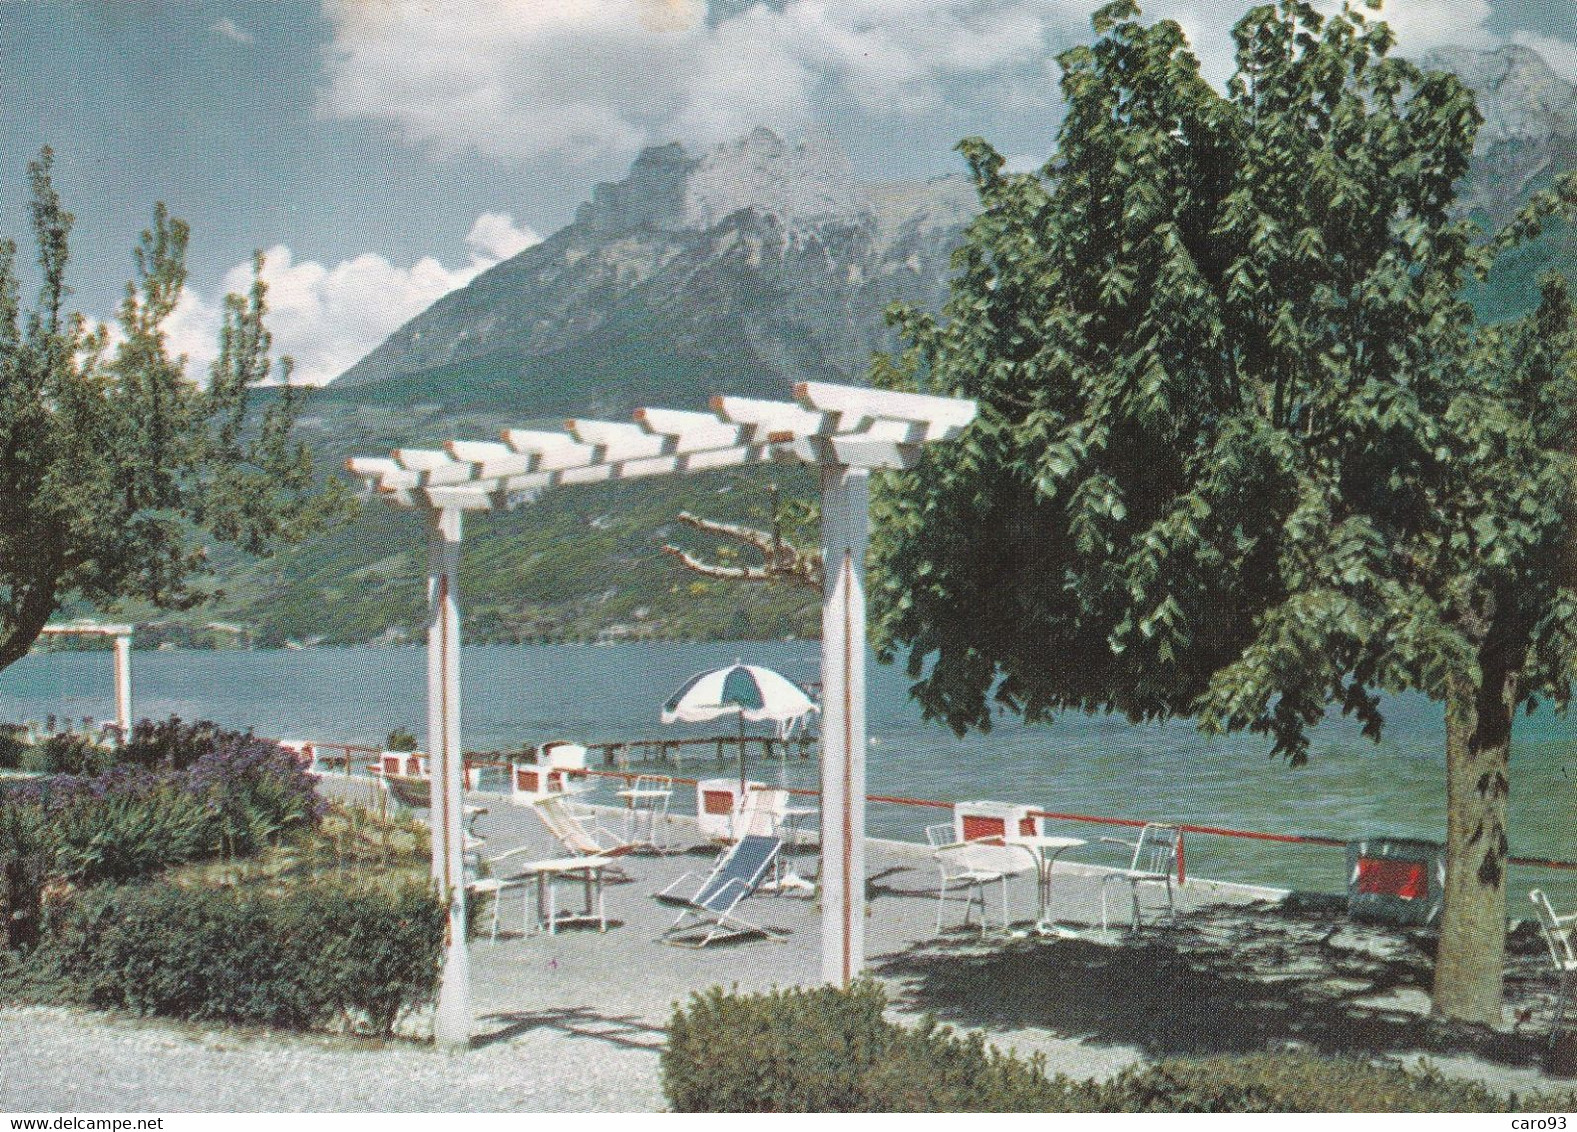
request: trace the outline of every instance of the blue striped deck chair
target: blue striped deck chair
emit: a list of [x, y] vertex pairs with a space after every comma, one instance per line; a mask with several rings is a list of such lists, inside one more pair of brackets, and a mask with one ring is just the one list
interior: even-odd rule
[[679, 895], [674, 891], [700, 875], [689, 871], [654, 896], [658, 901], [682, 908], [678, 918], [662, 935], [661, 942], [700, 949], [720, 940], [748, 935], [761, 935], [773, 940], [786, 933], [747, 922], [736, 915], [736, 909], [757, 887], [773, 864], [782, 846], [781, 837], [750, 834], [742, 838], [725, 852], [691, 897]]

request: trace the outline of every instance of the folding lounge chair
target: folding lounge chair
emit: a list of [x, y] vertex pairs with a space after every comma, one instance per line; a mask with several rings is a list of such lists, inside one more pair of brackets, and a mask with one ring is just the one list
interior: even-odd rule
[[1556, 1007], [1552, 1023], [1550, 1040], [1552, 1049], [1559, 1040], [1570, 990], [1577, 985], [1577, 914], [1557, 915], [1548, 897], [1542, 890], [1534, 889], [1528, 894], [1534, 907], [1557, 974], [1558, 984]]
[[782, 839], [773, 836], [746, 835], [728, 849], [690, 897], [678, 896], [674, 890], [699, 875], [693, 872], [682, 875], [654, 897], [661, 902], [679, 906], [682, 910], [673, 925], [663, 933], [662, 942], [699, 949], [723, 939], [747, 935], [761, 935], [775, 940], [785, 933], [748, 922], [735, 914], [738, 906], [756, 889], [772, 866], [782, 846]]
[[623, 840], [601, 826], [596, 820], [594, 813], [575, 806], [564, 795], [551, 795], [531, 803], [533, 809], [570, 856], [587, 856], [618, 857], [631, 852], [637, 847], [635, 843]]

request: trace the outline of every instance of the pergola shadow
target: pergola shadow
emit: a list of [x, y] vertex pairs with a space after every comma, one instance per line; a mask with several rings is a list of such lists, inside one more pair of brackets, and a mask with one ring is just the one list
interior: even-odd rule
[[1107, 943], [1074, 939], [1014, 940], [992, 948], [975, 939], [921, 942], [876, 967], [902, 1007], [962, 1026], [996, 1031], [1035, 1028], [1096, 1045], [1135, 1047], [1148, 1056], [1238, 1054], [1292, 1048], [1356, 1056], [1417, 1054], [1470, 1055], [1510, 1067], [1537, 1066], [1549, 1039], [1543, 1025], [1528, 1026], [1546, 999], [1533, 962], [1513, 954], [1507, 980], [1508, 1015], [1520, 1021], [1507, 1031], [1434, 1019], [1422, 1010], [1430, 986], [1432, 962], [1427, 935], [1283, 916], [1253, 908], [1210, 911]]

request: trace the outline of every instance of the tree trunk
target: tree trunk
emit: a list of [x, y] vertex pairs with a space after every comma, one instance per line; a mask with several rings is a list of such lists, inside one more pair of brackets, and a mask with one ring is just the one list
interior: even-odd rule
[[1515, 678], [1503, 672], [1485, 671], [1483, 684], [1476, 689], [1469, 680], [1454, 681], [1447, 695], [1446, 709], [1447, 809], [1446, 880], [1432, 1003], [1434, 1014], [1464, 1021], [1494, 1025], [1501, 1024], [1506, 922], [1506, 820], [1510, 739], [1515, 697]]

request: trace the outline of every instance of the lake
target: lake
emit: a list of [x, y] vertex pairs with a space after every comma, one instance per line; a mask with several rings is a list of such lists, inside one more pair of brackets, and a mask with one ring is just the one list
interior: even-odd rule
[[[1333, 717], [1314, 731], [1309, 765], [1296, 769], [1266, 755], [1269, 741], [1252, 736], [1207, 740], [1186, 723], [1134, 726], [1118, 718], [1072, 715], [1032, 728], [1004, 716], [990, 734], [957, 738], [944, 727], [921, 720], [901, 669], [872, 665], [869, 674], [869, 788], [873, 793], [946, 800], [989, 799], [1034, 803], [1049, 810], [1341, 838], [1380, 835], [1444, 838], [1443, 711], [1420, 696], [1388, 701], [1385, 739], [1374, 745], [1349, 721]], [[817, 641], [466, 647], [463, 653], [463, 739], [467, 750], [507, 749], [560, 737], [588, 742], [714, 734], [717, 727], [666, 727], [658, 721], [659, 706], [688, 676], [737, 659], [768, 665], [803, 683], [820, 679]], [[275, 651], [155, 651], [134, 653], [133, 697], [136, 717], [207, 719], [273, 736], [377, 745], [396, 726], [425, 738], [425, 653], [424, 649], [313, 648]], [[1516, 856], [1577, 858], [1577, 721], [1544, 710], [1517, 719], [1512, 758], [1511, 847]], [[113, 718], [109, 652], [34, 654], [0, 673], [0, 720], [42, 720], [47, 716]], [[1200, 875], [1339, 892], [1344, 885], [1342, 850], [1190, 836], [1189, 872]], [[1523, 917], [1528, 887], [1545, 886], [1561, 907], [1577, 906], [1577, 872], [1513, 868], [1509, 892], [1511, 913]], [[868, 817], [871, 834], [916, 837], [937, 811], [873, 804]], [[815, 762], [751, 767], [753, 778], [814, 786]], [[707, 776], [715, 764], [691, 760], [680, 774]], [[1115, 850], [1091, 846], [1084, 858], [1115, 863]], [[1092, 838], [1107, 830], [1081, 825], [1068, 831]]]

